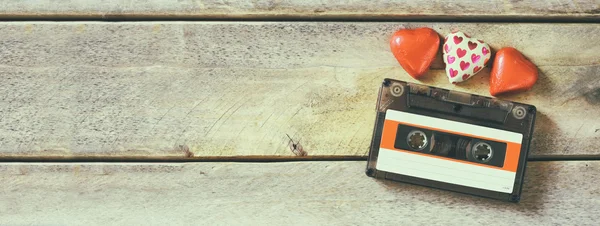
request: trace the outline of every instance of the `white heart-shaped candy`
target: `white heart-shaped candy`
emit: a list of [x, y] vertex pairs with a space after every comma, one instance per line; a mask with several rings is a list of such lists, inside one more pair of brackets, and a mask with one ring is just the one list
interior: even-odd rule
[[445, 70], [450, 82], [452, 83], [456, 83], [464, 81], [472, 77], [483, 69], [486, 65], [491, 56], [490, 47], [485, 43], [483, 41], [472, 38], [466, 35], [462, 32], [456, 32], [446, 36], [443, 48], [443, 59], [446, 66]]

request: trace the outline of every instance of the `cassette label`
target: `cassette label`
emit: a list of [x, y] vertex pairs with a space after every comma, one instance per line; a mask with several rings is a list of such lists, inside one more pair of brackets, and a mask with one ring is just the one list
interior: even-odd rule
[[[376, 169], [400, 174], [483, 189], [506, 193], [512, 193], [521, 145], [522, 135], [517, 133], [453, 121], [392, 110], [387, 110], [383, 130], [379, 152], [379, 160]], [[461, 136], [468, 136], [506, 145], [498, 145], [501, 149], [503, 146], [505, 151], [496, 150], [492, 148], [495, 159], [505, 159], [501, 164], [494, 165], [479, 163], [475, 161], [468, 161], [467, 153], [462, 161], [460, 157], [448, 157], [458, 155], [454, 153], [440, 152], [426, 153], [397, 148], [407, 144], [408, 136], [398, 136], [399, 129], [405, 124], [414, 131], [422, 131], [427, 138], [431, 137], [427, 131], [443, 132], [443, 134], [453, 134]], [[422, 147], [432, 147], [431, 143], [425, 143]], [[468, 149], [465, 144], [465, 153], [473, 148]], [[423, 141], [430, 142], [430, 138]]]

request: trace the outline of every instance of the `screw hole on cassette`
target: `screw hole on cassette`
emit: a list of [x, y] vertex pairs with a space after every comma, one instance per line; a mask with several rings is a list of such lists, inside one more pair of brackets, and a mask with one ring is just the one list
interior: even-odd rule
[[383, 86], [387, 86], [386, 87], [390, 85], [390, 81], [388, 79], [384, 79], [383, 84]]
[[528, 110], [529, 114], [534, 114], [536, 112], [536, 108], [532, 106], [530, 106]]
[[491, 146], [487, 143], [483, 142], [479, 142], [472, 146], [472, 155], [476, 161], [484, 163], [489, 161], [493, 156], [493, 150]]
[[516, 106], [512, 111], [513, 116], [517, 119], [521, 119], [525, 118], [525, 117], [527, 113], [526, 109], [522, 106]]
[[371, 168], [370, 168], [365, 171], [365, 172], [367, 176], [374, 176], [374, 170]]
[[424, 149], [427, 145], [428, 141], [428, 139], [425, 133], [421, 131], [417, 130], [412, 130], [407, 136], [407, 140], [408, 146], [414, 150], [415, 150], [419, 151]]
[[510, 197], [511, 201], [516, 202], [520, 200], [520, 196], [516, 195], [513, 195]]
[[390, 91], [392, 95], [393, 96], [397, 97], [402, 96], [404, 92], [404, 88], [403, 86], [398, 84], [395, 84], [391, 86]]

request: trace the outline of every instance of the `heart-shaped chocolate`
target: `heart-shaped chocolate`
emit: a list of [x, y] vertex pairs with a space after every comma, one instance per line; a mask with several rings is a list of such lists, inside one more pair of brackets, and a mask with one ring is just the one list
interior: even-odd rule
[[405, 29], [397, 31], [393, 36], [390, 42], [391, 50], [396, 59], [409, 75], [416, 79], [421, 78], [428, 70], [436, 55], [439, 48], [439, 44], [440, 42], [438, 34], [433, 30], [429, 28], [419, 28], [415, 29]]
[[462, 32], [456, 32], [446, 36], [443, 48], [443, 59], [446, 66], [446, 73], [451, 83], [456, 83], [464, 81], [472, 77], [484, 68], [491, 56], [490, 47], [485, 43], [483, 41], [472, 38]]
[[490, 83], [490, 93], [493, 97], [501, 94], [525, 91], [529, 90], [536, 82], [538, 78], [538, 71], [535, 65], [524, 57], [518, 50], [510, 47], [506, 47], [499, 50], [496, 54], [491, 72]]

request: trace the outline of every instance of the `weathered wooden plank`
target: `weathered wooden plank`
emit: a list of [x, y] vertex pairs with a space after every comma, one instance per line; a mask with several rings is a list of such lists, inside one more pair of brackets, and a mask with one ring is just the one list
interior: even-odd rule
[[137, 164], [39, 164], [5, 163], [0, 165], [0, 182], [0, 223], [11, 225], [40, 224], [46, 225], [83, 224], [96, 224], [109, 221], [113, 224], [188, 224], [203, 225], [226, 224], [263, 225], [390, 225], [398, 223], [416, 225], [430, 224], [455, 225], [459, 224], [504, 225], [526, 224], [531, 225], [596, 225], [600, 209], [599, 189], [596, 183], [600, 177], [600, 163], [596, 161], [578, 161], [574, 162], [529, 162], [522, 199], [519, 204], [507, 203], [424, 187], [372, 179], [364, 174], [365, 162], [240, 163]]
[[[116, 23], [94, 22], [0, 22], [0, 30], [4, 35], [0, 40], [2, 48], [0, 63], [6, 66], [35, 67], [50, 67], [79, 65], [113, 67], [168, 66], [226, 68], [256, 68], [285, 69], [315, 67], [327, 67], [368, 68], [397, 66], [396, 62], [389, 50], [389, 40], [394, 31], [402, 28], [431, 27], [443, 36], [456, 28], [489, 43], [493, 49], [510, 46], [518, 49], [539, 66], [584, 66], [600, 62], [598, 58], [599, 40], [592, 38], [600, 32], [600, 26], [593, 24], [526, 24], [504, 23], [351, 23], [325, 22], [126, 22]], [[442, 68], [442, 62], [439, 58], [433, 67]]]
[[147, 1], [125, 0], [106, 1], [74, 0], [61, 1], [59, 5], [51, 1], [41, 0], [31, 0], [27, 1], [0, 1], [0, 17], [37, 17], [50, 16], [102, 18], [153, 17], [220, 18], [280, 18], [284, 17], [319, 18], [403, 18], [470, 18], [570, 18], [598, 18], [600, 7], [599, 1], [569, 0], [565, 1], [537, 0], [512, 1], [492, 0], [478, 1], [470, 0], [450, 1], [414, 0], [410, 1], [394, 0], [373, 1], [361, 0], [346, 1], [320, 0], [298, 1], [300, 0], [222, 1], [184, 0], [175, 1], [169, 0], [151, 0]]
[[[0, 32], [8, 35], [0, 36], [0, 104], [0, 156], [77, 156], [82, 157], [105, 156], [294, 156], [287, 146], [287, 134], [300, 141], [310, 156], [366, 155], [374, 118], [374, 106], [379, 83], [386, 77], [413, 81], [397, 64], [388, 49], [388, 40], [393, 31], [401, 27], [430, 26], [441, 32], [458, 27], [489, 42], [492, 47], [515, 46], [539, 66], [542, 76], [532, 91], [505, 98], [537, 105], [539, 113], [532, 155], [597, 154], [600, 143], [599, 101], [600, 79], [598, 72], [600, 41], [594, 37], [600, 32], [600, 26], [589, 24], [563, 24], [349, 23], [11, 23], [0, 24]], [[432, 70], [424, 83], [488, 96], [487, 88], [489, 69], [485, 69], [478, 77], [460, 86], [449, 85], [442, 70]], [[433, 68], [442, 68], [440, 58]], [[571, 43], [567, 49], [564, 43]]]

